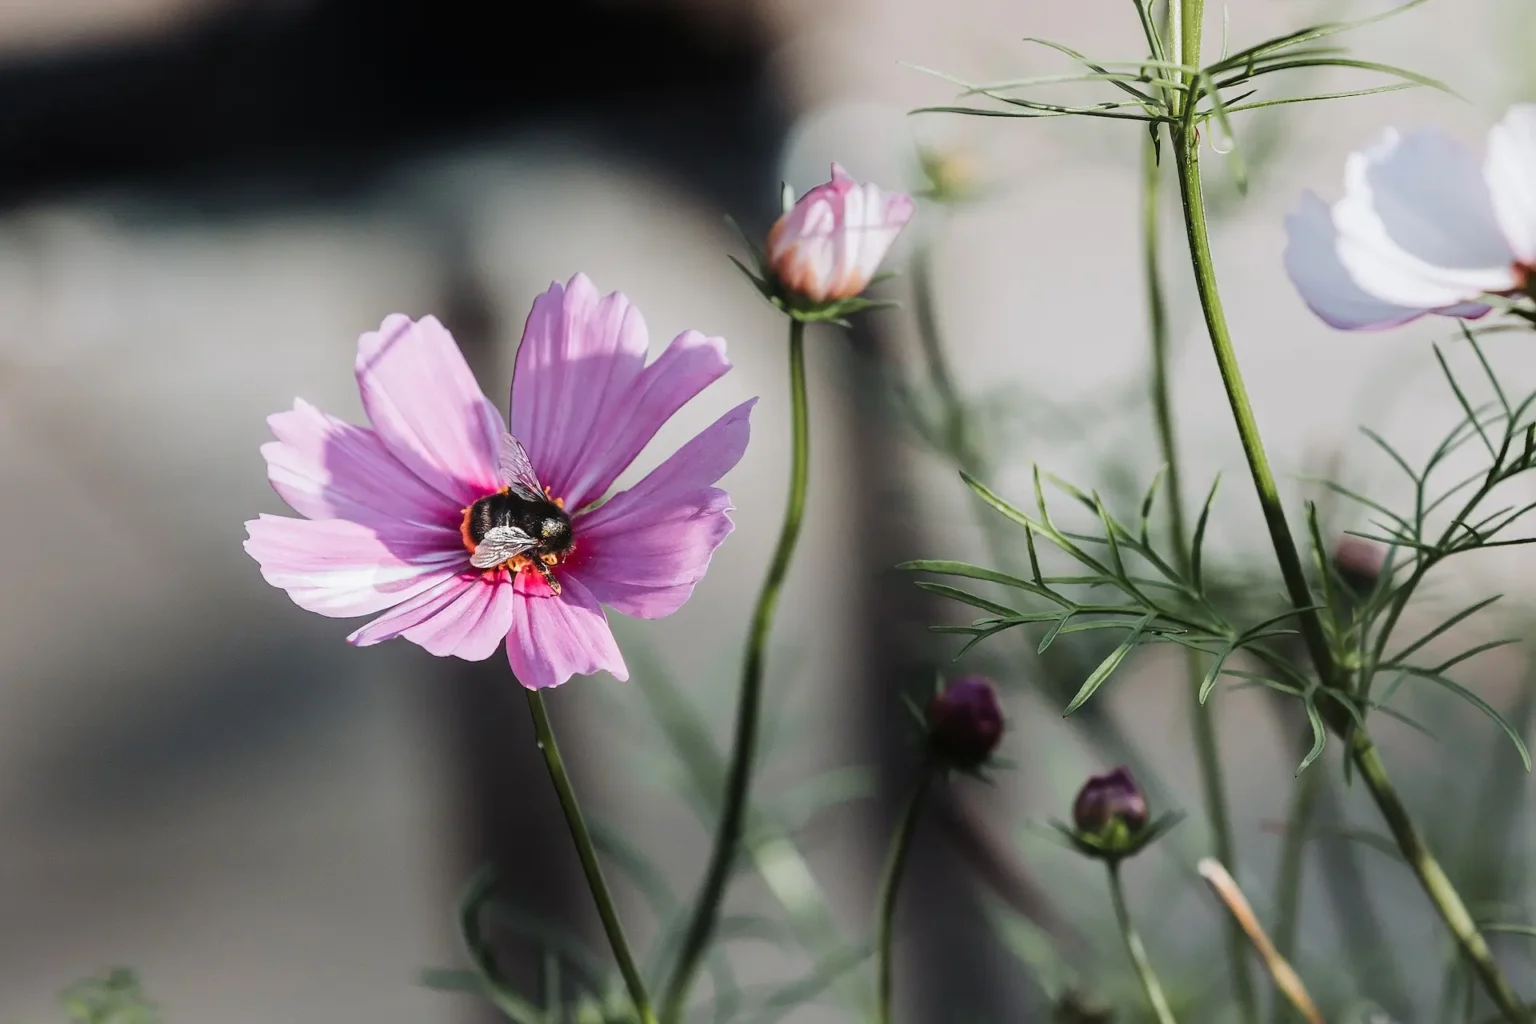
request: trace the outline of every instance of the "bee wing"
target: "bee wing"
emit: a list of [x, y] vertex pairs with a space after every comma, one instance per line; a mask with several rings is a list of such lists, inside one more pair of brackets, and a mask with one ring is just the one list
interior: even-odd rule
[[499, 473], [501, 482], [522, 497], [532, 500], [545, 500], [544, 492], [525, 450], [518, 440], [509, 433], [503, 433], [499, 461]]
[[492, 527], [477, 544], [470, 560], [472, 566], [482, 569], [491, 568], [527, 551], [535, 546], [536, 541], [521, 529], [508, 525]]

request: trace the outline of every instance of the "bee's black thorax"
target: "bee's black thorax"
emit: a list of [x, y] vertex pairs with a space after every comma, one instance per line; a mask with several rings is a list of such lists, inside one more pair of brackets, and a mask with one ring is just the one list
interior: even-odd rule
[[521, 530], [536, 541], [535, 551], [540, 554], [562, 555], [572, 546], [573, 538], [570, 518], [560, 506], [547, 499], [530, 500], [508, 492], [499, 492], [480, 499], [469, 509], [466, 524], [466, 535], [471, 542], [478, 544], [493, 527], [510, 526]]

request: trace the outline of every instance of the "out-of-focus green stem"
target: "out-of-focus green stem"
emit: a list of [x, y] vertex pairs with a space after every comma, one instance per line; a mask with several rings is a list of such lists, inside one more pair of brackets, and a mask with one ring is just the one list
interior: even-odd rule
[[611, 948], [622, 974], [641, 1024], [657, 1024], [641, 974], [632, 955], [599, 861], [594, 844], [567, 774], [540, 690], [529, 689], [527, 698], [533, 720], [537, 742], [545, 761], [579, 856], [590, 889]]
[[1142, 942], [1131, 920], [1125, 900], [1118, 861], [1110, 861], [1107, 865], [1111, 895], [1117, 920], [1130, 957], [1158, 1024], [1176, 1024], [1170, 1005], [1152, 966]]
[[[1196, 284], [1214, 352], [1289, 598], [1296, 611], [1301, 633], [1322, 687], [1339, 695], [1338, 700], [1350, 699], [1348, 681], [1340, 674], [1312, 597], [1298, 550], [1286, 518], [1238, 364], [1216, 281], [1201, 186], [1198, 135], [1189, 117], [1172, 131], [1185, 223]], [[1320, 707], [1331, 730], [1349, 739], [1349, 754], [1408, 862], [1441, 917], [1453, 933], [1488, 994], [1511, 1024], [1526, 1022], [1526, 1012], [1500, 970], [1453, 884], [1425, 845], [1392, 784], [1368, 733], [1333, 703]], [[1197, 33], [1204, 0], [1182, 0], [1185, 28], [1184, 63], [1198, 65], [1198, 43], [1191, 49], [1191, 33]]]
[[789, 336], [792, 440], [790, 484], [780, 534], [766, 578], [761, 587], [749, 629], [741, 679], [735, 737], [720, 820], [711, 857], [678, 958], [663, 999], [663, 1020], [670, 1024], [680, 1021], [693, 980], [711, 939], [733, 866], [739, 855], [746, 823], [751, 779], [755, 766], [766, 652], [777, 604], [797, 545], [804, 516], [809, 481], [810, 433], [804, 350], [804, 322], [791, 318]]
[[[1273, 936], [1276, 951], [1287, 961], [1293, 960], [1299, 916], [1301, 886], [1308, 827], [1313, 815], [1323, 777], [1319, 771], [1303, 772], [1294, 782], [1288, 811], [1275, 892], [1276, 914]], [[1273, 1020], [1279, 1024], [1293, 1017], [1290, 1005], [1277, 999], [1273, 1007]]]
[[1525, 1024], [1532, 1018], [1493, 958], [1489, 948], [1453, 884], [1425, 845], [1387, 774], [1379, 753], [1364, 730], [1356, 730], [1351, 741], [1351, 753], [1360, 774], [1387, 822], [1401, 851], [1455, 937], [1472, 970], [1477, 974], [1486, 992], [1510, 1024]]
[[879, 890], [876, 953], [878, 961], [877, 1024], [891, 1024], [893, 1018], [894, 920], [899, 890], [918, 821], [934, 772], [933, 766], [925, 762], [919, 769], [919, 775], [900, 818], [891, 846]]
[[[1156, 142], [1150, 140], [1143, 145], [1142, 216], [1143, 259], [1153, 360], [1152, 401], [1165, 474], [1171, 538], [1176, 566], [1187, 575], [1192, 567], [1170, 384], [1170, 342], [1159, 250], [1160, 173]], [[1189, 715], [1214, 857], [1235, 874], [1235, 848], [1215, 726], [1214, 708], [1201, 704], [1200, 693], [1203, 675], [1198, 652], [1185, 648]], [[1246, 940], [1240, 925], [1230, 917], [1226, 918], [1228, 967], [1233, 994], [1244, 1021], [1251, 1023], [1258, 1017], [1257, 999], [1249, 969]]]

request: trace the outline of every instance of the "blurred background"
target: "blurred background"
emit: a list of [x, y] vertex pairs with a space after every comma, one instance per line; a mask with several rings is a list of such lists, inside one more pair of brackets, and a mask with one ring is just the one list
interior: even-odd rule
[[[669, 745], [692, 715], [718, 748], [727, 743], [743, 624], [777, 527], [788, 460], [783, 325], [724, 258], [741, 250], [725, 215], [759, 236], [775, 216], [780, 179], [801, 190], [825, 178], [830, 159], [891, 188], [920, 189], [919, 142], [960, 163], [985, 195], [953, 211], [925, 205], [891, 267], [923, 254], [960, 391], [987, 413], [994, 486], [1022, 497], [1032, 462], [1127, 501], [1155, 471], [1138, 227], [1139, 132], [1104, 125], [907, 115], [955, 92], [920, 66], [979, 81], [1066, 70], [1024, 36], [1055, 38], [1107, 59], [1139, 54], [1139, 27], [1124, 0], [590, 0], [486, 9], [462, 0], [12, 0], [0, 5], [0, 943], [0, 1020], [57, 1021], [57, 992], [82, 976], [129, 964], [175, 1023], [492, 1021], [477, 1001], [420, 987], [422, 968], [462, 965], [451, 908], [473, 869], [493, 861], [515, 914], [500, 936], [508, 975], [536, 992], [541, 953], [527, 920], [555, 920], [595, 939], [595, 920], [504, 662], [441, 661], [402, 641], [359, 651], [342, 642], [352, 625], [300, 612], [241, 551], [244, 520], [286, 510], [264, 481], [265, 417], [301, 397], [357, 421], [352, 347], [388, 313], [438, 314], [457, 335], [499, 405], [532, 296], [581, 270], [643, 309], [656, 347], [688, 327], [727, 337], [737, 369], [665, 429], [641, 470], [729, 406], [758, 393], [752, 448], [728, 480], [738, 527], [690, 604], [665, 622], [616, 624], [636, 680], [580, 679], [550, 697], [588, 803], [686, 899], [706, 858], [716, 777]], [[780, 899], [825, 909], [848, 941], [866, 935], [878, 863], [914, 761], [901, 692], [927, 683], [958, 646], [923, 629], [961, 616], [889, 571], [906, 557], [987, 558], [1020, 539], [986, 530], [950, 466], [905, 429], [880, 387], [891, 376], [923, 382], [907, 274], [885, 287], [905, 308], [814, 334], [811, 363], [816, 442], [811, 521], [780, 617], [770, 670], [773, 729], [761, 793], [793, 826], [794, 854], [762, 852], [731, 906], [783, 918]], [[1219, 918], [1189, 865], [1206, 846], [1177, 656], [1145, 650], [1074, 720], [1041, 693], [1084, 676], [1092, 642], [1044, 660], [1006, 634], [967, 660], [1007, 685], [1012, 771], [945, 798], [921, 839], [907, 896], [900, 991], [908, 1021], [1039, 1020], [1073, 975], [1108, 1000], [1131, 991], [1099, 875], [1024, 824], [1062, 816], [1084, 775], [1129, 760], [1164, 806], [1191, 812], [1169, 851], [1128, 868], [1134, 910], [1180, 998], [1220, 999]], [[1337, 197], [1345, 155], [1388, 125], [1439, 124], [1474, 148], [1508, 103], [1533, 97], [1529, 0], [1437, 1], [1349, 38], [1357, 53], [1449, 80], [1470, 102], [1416, 90], [1285, 112], [1244, 126], [1256, 180], [1240, 200], [1211, 157], [1219, 268], [1258, 416], [1295, 509], [1320, 474], [1399, 503], [1407, 485], [1353, 430], [1364, 421], [1421, 458], [1457, 416], [1428, 349], [1444, 322], [1362, 337], [1336, 334], [1309, 316], [1282, 274], [1283, 216], [1302, 187]], [[1447, 948], [1406, 870], [1355, 834], [1385, 831], [1361, 793], [1332, 785], [1308, 860], [1299, 969], [1337, 1007], [1373, 999], [1403, 1021], [1434, 1020], [1446, 979]], [[1514, 751], [1474, 709], [1424, 694], [1440, 743], [1384, 725], [1386, 754], [1458, 881], [1510, 919], [1530, 920], [1531, 792]], [[1199, 331], [1170, 205], [1166, 239], [1188, 501], [1227, 471], [1212, 544], [1265, 601], [1279, 592], [1213, 361]], [[1302, 726], [1259, 691], [1218, 696], [1242, 882], [1262, 915], [1270, 898]], [[1511, 550], [1444, 574], [1416, 614], [1433, 623], [1466, 594], [1506, 591], [1504, 633], [1535, 622], [1529, 555]], [[1235, 45], [1383, 6], [1371, 0], [1243, 0], [1226, 10]], [[1530, 702], [1528, 651], [1513, 646], [1465, 667], [1459, 678], [1523, 722]], [[771, 987], [815, 974], [797, 943], [760, 936], [731, 946], [739, 984]], [[1536, 384], [1536, 360], [1523, 337], [1489, 345], [1512, 390]], [[659, 930], [640, 885], [620, 884], [642, 946]], [[1498, 940], [1518, 984], [1536, 992], [1529, 939]], [[786, 1020], [849, 1020], [831, 994]], [[1380, 962], [1349, 959], [1384, 936], [1395, 951]], [[1322, 74], [1295, 88], [1323, 91], [1362, 83]], [[1364, 526], [1356, 509], [1336, 508], [1330, 531]]]

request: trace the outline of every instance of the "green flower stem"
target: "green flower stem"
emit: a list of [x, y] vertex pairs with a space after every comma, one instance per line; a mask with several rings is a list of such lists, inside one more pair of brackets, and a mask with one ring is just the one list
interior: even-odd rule
[[749, 630], [742, 672], [732, 757], [728, 772], [723, 807], [710, 860], [679, 955], [662, 1002], [664, 1021], [671, 1023], [680, 1020], [692, 984], [716, 924], [727, 885], [742, 844], [758, 739], [762, 684], [767, 647], [776, 608], [801, 531], [809, 480], [810, 434], [804, 352], [804, 323], [791, 317], [789, 336], [789, 364], [792, 422], [792, 464], [787, 505], [775, 551], [756, 603]]
[[[1293, 785], [1276, 885], [1276, 922], [1273, 928], [1274, 947], [1285, 961], [1293, 961], [1298, 926], [1301, 885], [1308, 826], [1313, 815], [1323, 778], [1320, 772], [1303, 772]], [[1294, 1016], [1286, 1001], [1275, 1000], [1272, 1018], [1275, 1024], [1282, 1024]]]
[[1177, 1024], [1163, 989], [1152, 967], [1141, 940], [1133, 925], [1126, 905], [1118, 861], [1107, 861], [1110, 890], [1116, 915], [1127, 949], [1158, 1024]]
[[[1143, 256], [1153, 357], [1152, 398], [1160, 447], [1166, 474], [1170, 529], [1176, 566], [1188, 576], [1191, 561], [1169, 379], [1170, 339], [1159, 259], [1159, 166], [1156, 143], [1150, 140], [1143, 146], [1142, 218]], [[1203, 676], [1199, 653], [1186, 647], [1190, 719], [1214, 857], [1235, 875], [1235, 848], [1212, 708], [1201, 704], [1200, 695]], [[1238, 921], [1227, 916], [1227, 955], [1233, 993], [1244, 1021], [1257, 1021], [1257, 998], [1249, 971], [1246, 939]]]
[[[1217, 286], [1201, 188], [1198, 135], [1188, 116], [1173, 132], [1185, 222], [1197, 288], [1213, 348], [1290, 601], [1297, 612], [1302, 635], [1322, 686], [1336, 692], [1347, 691], [1327, 640], [1304, 573], [1301, 559], [1286, 519], [1237, 361]], [[1326, 718], [1334, 732], [1349, 737], [1351, 755], [1404, 855], [1436, 909], [1455, 936], [1491, 998], [1511, 1024], [1527, 1021], [1525, 1011], [1499, 968], [1454, 886], [1426, 847], [1392, 785], [1372, 741], [1362, 727], [1350, 728], [1351, 718], [1330, 705]], [[1191, 33], [1197, 33], [1204, 0], [1182, 0], [1184, 25], [1184, 63], [1198, 65], [1198, 44], [1191, 50]]]
[[1531, 1019], [1524, 1005], [1496, 963], [1486, 942], [1451, 881], [1425, 845], [1388, 776], [1378, 750], [1364, 730], [1356, 730], [1350, 743], [1351, 756], [1404, 856], [1455, 937], [1472, 969], [1478, 976], [1489, 997], [1511, 1024], [1523, 1024]]
[[913, 250], [909, 266], [914, 318], [931, 385], [940, 401], [943, 416], [942, 435], [946, 448], [960, 468], [974, 475], [984, 475], [985, 466], [978, 450], [971, 440], [966, 407], [954, 379], [938, 328], [932, 280], [932, 243], [924, 238]]
[[877, 1024], [892, 1024], [894, 918], [899, 889], [917, 823], [934, 774], [933, 766], [926, 761], [919, 770], [919, 777], [901, 814], [879, 888], [876, 951], [878, 961]]
[[601, 867], [594, 844], [567, 774], [540, 690], [529, 689], [526, 694], [534, 725], [536, 737], [561, 806], [612, 951], [619, 966], [641, 1024], [658, 1024], [641, 974], [632, 955]]

